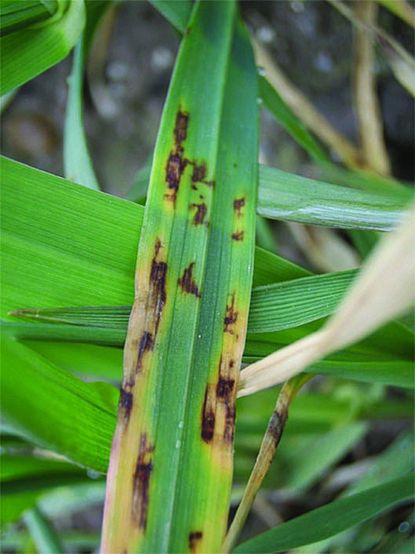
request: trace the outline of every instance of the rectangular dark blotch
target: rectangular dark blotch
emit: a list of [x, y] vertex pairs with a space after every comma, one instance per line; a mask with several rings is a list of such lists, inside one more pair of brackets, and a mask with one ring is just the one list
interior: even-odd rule
[[189, 113], [179, 110], [176, 116], [176, 119], [174, 132], [176, 145], [180, 146], [182, 142], [186, 140], [187, 136], [187, 132], [189, 120]]
[[199, 166], [197, 163], [194, 163], [192, 176], [191, 178], [193, 183], [200, 182], [204, 182], [207, 172], [206, 164], [202, 162]]
[[193, 224], [196, 225], [201, 225], [205, 223], [205, 219], [207, 212], [207, 205], [203, 202], [199, 204], [194, 203], [190, 205], [192, 206], [191, 207], [196, 209], [193, 219]]
[[145, 353], [153, 349], [154, 343], [153, 337], [151, 333], [145, 330], [139, 342], [137, 361], [136, 367], [136, 371], [141, 370], [143, 358]]
[[233, 379], [224, 378], [220, 376], [217, 384], [216, 391], [217, 397], [226, 401], [232, 398], [233, 394], [234, 384], [235, 386], [235, 380]]
[[232, 293], [231, 298], [231, 302], [226, 307], [226, 311], [224, 319], [224, 332], [227, 332], [233, 334], [232, 326], [236, 323], [238, 317], [238, 313], [235, 309], [235, 293]]
[[238, 241], [242, 241], [244, 238], [244, 231], [242, 230], [243, 231], [239, 231], [232, 233], [232, 239]]
[[201, 434], [202, 439], [207, 443], [209, 443], [213, 440], [215, 425], [215, 413], [214, 404], [210, 389], [208, 384], [205, 393], [205, 395], [202, 409]]
[[236, 199], [235, 199], [233, 203], [234, 209], [238, 216], [241, 216], [242, 214], [242, 208], [245, 204], [245, 199], [243, 196], [242, 198]]
[[181, 178], [186, 167], [188, 162], [187, 160], [183, 158], [183, 152], [181, 148], [171, 152], [167, 161], [166, 168], [166, 181], [169, 189], [173, 189], [173, 194], [168, 198], [175, 200], [180, 183]]
[[201, 297], [200, 291], [199, 291], [198, 287], [193, 278], [193, 269], [196, 262], [192, 262], [184, 271], [182, 277], [178, 279], [178, 283], [182, 290], [199, 298]]
[[125, 424], [127, 424], [129, 420], [133, 404], [133, 393], [129, 391], [122, 387], [120, 391], [119, 408], [120, 414]]
[[161, 246], [161, 242], [158, 238], [155, 245], [155, 253], [152, 262], [150, 273], [150, 281], [152, 305], [153, 305], [155, 322], [155, 330], [156, 334], [161, 317], [162, 312], [167, 298], [166, 287], [166, 278], [168, 266], [166, 262], [157, 260]]
[[133, 479], [132, 519], [139, 528], [145, 530], [147, 523], [147, 519], [149, 503], [149, 490], [151, 474], [153, 469], [152, 458], [152, 453], [154, 450], [154, 446], [147, 442], [147, 433], [142, 433], [140, 439], [139, 450]]
[[189, 548], [191, 554], [196, 554], [199, 541], [203, 538], [203, 532], [201, 531], [194, 531], [189, 534], [188, 540], [188, 544]]

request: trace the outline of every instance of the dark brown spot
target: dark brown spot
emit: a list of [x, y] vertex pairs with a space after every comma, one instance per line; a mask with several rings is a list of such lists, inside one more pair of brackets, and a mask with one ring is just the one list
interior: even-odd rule
[[201, 435], [203, 440], [208, 444], [212, 439], [214, 434], [215, 422], [215, 413], [213, 401], [209, 386], [209, 384], [206, 389], [205, 394], [202, 412], [202, 424]]
[[147, 442], [147, 433], [141, 433], [140, 440], [139, 449], [135, 471], [133, 477], [133, 489], [132, 512], [132, 516], [133, 520], [138, 527], [142, 529], [146, 529], [149, 500], [149, 491], [150, 479], [153, 468], [152, 461], [152, 453], [154, 450], [154, 446]]
[[199, 204], [191, 204], [191, 208], [196, 208], [196, 211], [193, 218], [193, 224], [196, 225], [200, 225], [205, 223], [204, 219], [207, 213], [207, 206], [204, 202]]
[[236, 323], [238, 317], [238, 313], [235, 309], [235, 293], [232, 293], [231, 297], [231, 301], [229, 305], [228, 303], [226, 307], [226, 312], [224, 320], [224, 331], [233, 334], [232, 326]]
[[140, 340], [137, 359], [136, 369], [137, 373], [141, 368], [143, 359], [145, 352], [152, 351], [154, 343], [153, 337], [151, 333], [147, 331], [145, 331], [142, 336]]
[[207, 172], [205, 163], [200, 164], [202, 165], [197, 165], [197, 163], [194, 163], [193, 168], [192, 178], [192, 182], [203, 182], [206, 177]]
[[242, 214], [242, 208], [245, 204], [245, 198], [241, 197], [243, 198], [235, 199], [233, 203], [234, 208], [239, 218]]
[[175, 202], [180, 183], [181, 178], [188, 162], [187, 160], [183, 158], [183, 149], [179, 147], [176, 151], [172, 151], [169, 156], [166, 167], [166, 181], [169, 189], [173, 191], [171, 195], [166, 195], [167, 198]]
[[218, 397], [225, 400], [229, 400], [232, 396], [235, 380], [233, 379], [229, 379], [221, 377], [219, 377], [219, 378], [216, 389], [216, 393]]
[[238, 241], [242, 241], [244, 238], [244, 231], [238, 231], [232, 234], [232, 239]]
[[174, 132], [176, 144], [178, 146], [180, 146], [182, 142], [186, 140], [187, 135], [187, 131], [189, 119], [189, 113], [180, 111], [177, 114]]
[[133, 393], [129, 391], [122, 387], [120, 392], [119, 405], [119, 410], [125, 425], [128, 423], [132, 408], [133, 404]]
[[282, 434], [288, 415], [287, 409], [283, 413], [279, 413], [276, 411], [274, 411], [269, 422], [267, 432], [271, 435], [275, 442], [276, 447], [281, 439]]
[[178, 284], [179, 284], [183, 291], [194, 295], [199, 298], [201, 297], [198, 287], [193, 278], [193, 268], [195, 264], [193, 261], [184, 271], [182, 277], [178, 280]]
[[197, 550], [198, 542], [202, 539], [203, 535], [204, 534], [200, 531], [195, 531], [190, 533], [188, 539], [188, 543], [190, 551], [191, 554], [196, 554]]
[[166, 285], [167, 263], [164, 261], [158, 261], [158, 257], [161, 246], [161, 242], [158, 238], [155, 245], [155, 254], [152, 261], [150, 276], [150, 282], [151, 288], [150, 293], [151, 303], [154, 312], [155, 326], [155, 332], [157, 333], [158, 328], [163, 308], [165, 304], [167, 296], [166, 293]]

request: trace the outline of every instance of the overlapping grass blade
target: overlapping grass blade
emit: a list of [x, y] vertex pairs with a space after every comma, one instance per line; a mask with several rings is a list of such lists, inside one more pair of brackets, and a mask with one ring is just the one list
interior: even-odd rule
[[[233, 29], [234, 3], [197, 3], [181, 46], [159, 132], [138, 256], [135, 302], [132, 309], [124, 354], [124, 377], [118, 422], [109, 470], [103, 534], [103, 551], [133, 550], [158, 552], [194, 549], [216, 551], [226, 528], [232, 473], [232, 444], [236, 373], [242, 353], [249, 304], [254, 240], [257, 157], [256, 76], [249, 44], [239, 26], [233, 41], [232, 60], [227, 74]], [[244, 138], [235, 149], [233, 138], [238, 131]], [[237, 88], [240, 97], [235, 104], [232, 86]], [[131, 513], [131, 518], [120, 517], [120, 513]], [[225, 96], [225, 104], [222, 121], [222, 101]]]
[[234, 552], [239, 553], [272, 553], [286, 551], [330, 537], [361, 522], [365, 521], [381, 513], [389, 508], [412, 498], [414, 481], [413, 476], [409, 475], [395, 479], [351, 496], [338, 500], [285, 523], [237, 546]]
[[85, 23], [85, 8], [83, 0], [72, 0], [64, 4], [65, 8], [61, 16], [55, 21], [31, 28], [26, 28], [6, 35], [0, 38], [0, 45], [2, 53], [2, 77], [0, 87], [0, 96], [28, 81], [65, 58], [76, 43]]
[[[329, 315], [334, 312], [336, 307], [355, 277], [356, 270], [312, 276], [254, 288], [252, 293], [248, 324], [248, 333], [263, 333], [277, 331], [303, 325]], [[31, 309], [14, 311], [11, 315], [36, 321], [76, 325], [84, 327], [106, 328], [117, 330], [121, 329], [126, 333], [131, 306], [79, 306], [79, 307]], [[117, 332], [114, 337], [119, 336]]]

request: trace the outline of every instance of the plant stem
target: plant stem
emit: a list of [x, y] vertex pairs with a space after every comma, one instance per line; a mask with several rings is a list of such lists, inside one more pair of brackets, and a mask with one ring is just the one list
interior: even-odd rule
[[270, 467], [283, 432], [288, 416], [288, 410], [292, 401], [303, 384], [310, 379], [310, 375], [299, 375], [290, 380], [285, 383], [279, 393], [275, 408], [272, 414], [265, 434], [253, 469], [244, 492], [243, 496], [222, 547], [221, 554], [226, 554], [231, 551], [244, 524], [260, 487]]

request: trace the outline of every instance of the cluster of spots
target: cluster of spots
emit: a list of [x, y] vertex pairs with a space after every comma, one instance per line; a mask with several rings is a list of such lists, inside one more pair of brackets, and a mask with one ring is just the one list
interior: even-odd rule
[[188, 539], [188, 543], [189, 549], [191, 554], [196, 554], [198, 546], [198, 544], [201, 540], [203, 537], [203, 532], [201, 531], [194, 531], [189, 534]]
[[[182, 175], [188, 165], [193, 167], [191, 179], [192, 185], [192, 189], [197, 190], [197, 183], [202, 183], [210, 187], [214, 187], [214, 181], [210, 181], [206, 179], [207, 173], [206, 163], [186, 158], [185, 156], [183, 143], [186, 141], [190, 116], [188, 112], [183, 111], [179, 109], [176, 115], [175, 127], [173, 132], [174, 136], [174, 145], [172, 150], [170, 151], [165, 170], [166, 174], [165, 178], [169, 192], [164, 197], [175, 205]], [[207, 211], [195, 215], [194, 224], [197, 225], [204, 222], [199, 221], [203, 213], [202, 221]]]
[[[234, 211], [237, 217], [237, 219], [241, 218], [243, 215], [242, 209], [245, 205], [245, 199], [246, 198], [242, 197], [234, 200], [233, 205]], [[238, 241], [243, 241], [244, 239], [244, 231], [239, 229], [239, 230], [234, 231], [231, 236], [233, 240]]]
[[201, 296], [199, 289], [193, 278], [193, 269], [196, 262], [192, 262], [184, 271], [182, 277], [178, 278], [178, 283], [182, 290], [187, 293], [192, 294], [198, 298], [202, 297]]
[[140, 439], [138, 455], [135, 469], [133, 477], [132, 521], [140, 528], [146, 530], [149, 502], [149, 493], [150, 479], [153, 468], [152, 459], [152, 454], [155, 446], [148, 442], [147, 433], [142, 433]]
[[[222, 433], [223, 439], [228, 443], [232, 443], [234, 434], [235, 412], [235, 396], [236, 392], [234, 372], [235, 363], [233, 359], [228, 359], [221, 358], [219, 365], [219, 374], [216, 386], [212, 385], [207, 385], [202, 409], [201, 436], [204, 441], [209, 444], [213, 439], [215, 432], [215, 426], [220, 428]], [[221, 425], [218, 424], [220, 419], [222, 419]]]
[[234, 327], [237, 321], [238, 317], [238, 313], [235, 308], [235, 291], [231, 295], [230, 303], [226, 305], [226, 310], [224, 320], [224, 332], [234, 334]]

